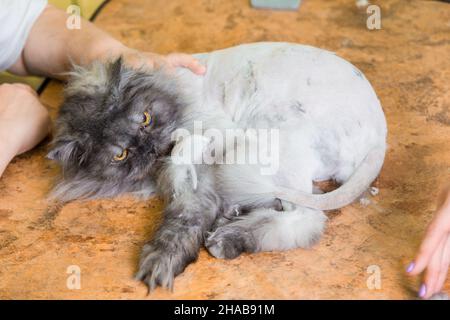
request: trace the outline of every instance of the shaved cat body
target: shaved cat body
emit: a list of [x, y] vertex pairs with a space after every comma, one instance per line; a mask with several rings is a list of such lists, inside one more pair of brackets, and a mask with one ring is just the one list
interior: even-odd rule
[[[285, 43], [256, 43], [195, 55], [208, 69], [204, 77], [194, 75], [184, 69], [169, 75], [163, 71], [131, 70], [119, 60], [108, 65], [96, 64], [87, 69], [78, 68], [73, 72], [56, 125], [57, 133], [49, 157], [61, 163], [64, 175], [55, 190], [56, 197], [65, 201], [80, 198], [113, 196], [126, 192], [148, 195], [154, 190], [164, 198], [166, 205], [162, 224], [143, 249], [137, 278], [146, 282], [151, 289], [158, 285], [172, 288], [174, 277], [183, 271], [187, 264], [195, 260], [203, 244], [214, 257], [233, 258], [244, 252], [280, 250], [310, 246], [321, 237], [326, 219], [322, 210], [335, 209], [349, 204], [366, 189], [379, 173], [384, 159], [387, 129], [382, 108], [369, 82], [357, 68], [330, 52], [312, 47]], [[183, 142], [173, 140], [173, 133], [181, 127], [194, 134], [195, 121], [201, 122], [204, 128], [224, 132], [230, 129], [276, 129], [279, 135], [277, 142], [279, 165], [272, 174], [263, 174], [264, 165], [256, 163], [177, 163], [170, 153]], [[313, 181], [333, 179], [342, 184], [336, 191], [313, 196]], [[215, 156], [228, 154], [238, 147], [239, 142], [234, 141], [216, 149]]]

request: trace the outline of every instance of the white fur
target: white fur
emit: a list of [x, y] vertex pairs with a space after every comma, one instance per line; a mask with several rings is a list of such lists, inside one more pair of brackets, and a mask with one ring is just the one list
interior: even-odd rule
[[[267, 220], [260, 224], [254, 232], [254, 236], [258, 239], [259, 251], [286, 250], [299, 247], [304, 248], [310, 247], [322, 234], [326, 217], [323, 212], [311, 209], [299, 207], [291, 211], [281, 212], [270, 209], [258, 209], [246, 216], [242, 216], [242, 221], [253, 220], [263, 217]], [[236, 223], [242, 223], [240, 220]], [[251, 223], [254, 221], [248, 221]]]
[[[185, 70], [180, 70], [178, 75], [186, 95], [192, 102], [192, 106], [186, 110], [186, 117], [199, 111], [209, 117], [203, 119], [207, 127], [217, 128], [221, 130], [228, 128], [271, 128], [276, 127], [280, 129], [280, 168], [275, 175], [267, 176], [260, 175], [258, 165], [217, 165], [217, 184], [220, 190], [232, 202], [239, 204], [258, 204], [281, 187], [313, 194], [313, 180], [335, 179], [339, 182], [346, 182], [372, 150], [377, 150], [376, 164], [366, 166], [373, 176], [364, 177], [366, 171], [360, 172], [358, 183], [372, 182], [381, 168], [385, 152], [387, 131], [385, 118], [379, 101], [369, 82], [356, 67], [330, 52], [307, 46], [284, 43], [258, 43], [239, 46], [196, 56], [208, 67], [206, 76], [196, 76]], [[292, 206], [290, 211], [279, 213], [264, 209], [257, 210], [235, 223], [257, 223], [263, 218], [269, 218], [257, 231], [262, 250], [286, 249], [298, 246], [308, 246], [322, 230], [325, 218], [321, 211]]]

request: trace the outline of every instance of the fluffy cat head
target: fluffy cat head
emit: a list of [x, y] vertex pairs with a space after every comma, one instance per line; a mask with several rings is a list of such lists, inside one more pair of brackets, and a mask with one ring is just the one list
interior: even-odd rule
[[158, 165], [158, 161], [170, 152], [172, 145], [171, 134], [176, 128], [177, 118], [183, 105], [176, 91], [176, 82], [174, 78], [167, 75], [162, 70], [156, 71], [137, 70], [126, 67], [121, 58], [111, 63], [103, 64], [97, 62], [87, 68], [75, 67], [65, 90], [65, 96], [56, 123], [56, 133], [48, 158], [59, 162], [62, 168], [62, 178], [53, 192], [54, 197], [63, 201], [82, 198], [108, 197], [127, 192], [143, 193], [151, 187], [151, 178]]

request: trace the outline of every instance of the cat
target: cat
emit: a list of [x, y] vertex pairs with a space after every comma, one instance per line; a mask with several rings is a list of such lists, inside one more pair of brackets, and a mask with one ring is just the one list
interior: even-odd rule
[[[110, 197], [125, 193], [148, 196], [155, 191], [164, 198], [165, 204], [162, 223], [154, 236], [144, 245], [136, 278], [145, 282], [151, 290], [158, 286], [173, 288], [174, 277], [182, 272], [188, 264], [195, 260], [203, 244], [214, 257], [232, 259], [244, 252], [256, 252], [311, 247], [322, 235], [326, 218], [323, 211], [342, 207], [349, 204], [368, 188], [381, 169], [385, 157], [387, 128], [382, 107], [369, 82], [357, 68], [330, 52], [309, 46], [286, 43], [255, 43], [194, 55], [208, 68], [205, 76], [197, 76], [182, 68], [171, 74], [163, 69], [153, 70], [129, 68], [120, 58], [109, 63], [97, 62], [87, 68], [75, 67], [65, 91], [65, 96], [56, 123], [56, 134], [48, 157], [59, 162], [62, 168], [62, 179], [55, 187], [54, 196], [62, 201], [85, 198]], [[273, 146], [263, 147], [264, 152], [272, 150], [279, 157], [274, 166], [251, 163], [198, 162], [193, 157], [202, 158], [207, 154], [215, 160], [229, 154], [247, 144], [254, 136], [219, 144], [217, 137], [226, 136], [227, 130], [248, 130], [274, 130], [278, 138]], [[313, 181], [334, 179], [343, 185], [332, 192], [313, 195]], [[193, 128], [198, 124], [217, 133], [215, 137], [206, 137]], [[192, 146], [200, 146], [189, 161], [181, 162], [179, 154], [187, 154]], [[191, 134], [178, 138], [180, 128]], [[269, 174], [262, 169], [273, 169]]]

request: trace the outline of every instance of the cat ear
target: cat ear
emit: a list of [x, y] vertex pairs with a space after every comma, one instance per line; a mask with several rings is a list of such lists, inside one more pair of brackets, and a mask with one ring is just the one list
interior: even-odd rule
[[108, 98], [111, 102], [107, 108], [107, 111], [111, 111], [111, 109], [115, 108], [116, 104], [114, 102], [118, 100], [121, 94], [122, 86], [127, 82], [126, 78], [129, 73], [125, 67], [122, 55], [120, 57], [107, 65], [108, 81]]
[[122, 56], [119, 57], [119, 58], [112, 63], [109, 67], [109, 78], [112, 85], [118, 88], [122, 79], [123, 73], [122, 75], [122, 70], [124, 65]]
[[57, 141], [54, 146], [52, 150], [46, 155], [48, 159], [57, 161], [63, 163], [74, 162], [74, 160], [80, 164], [85, 160], [84, 153], [79, 142], [75, 140], [71, 140], [69, 141]]

